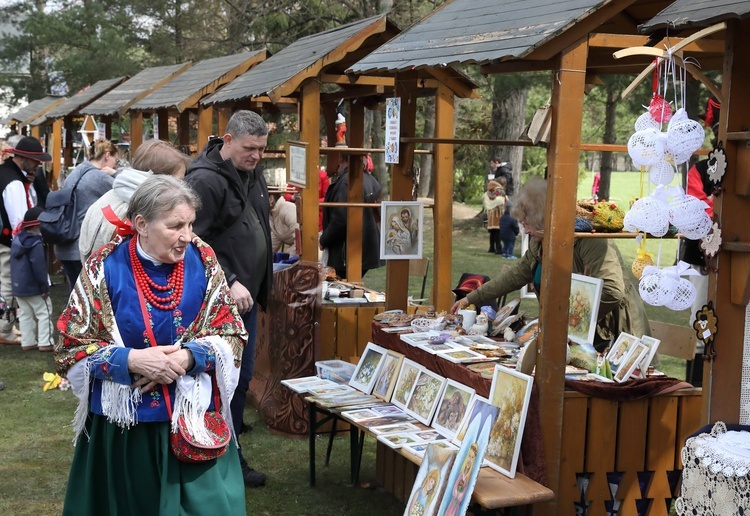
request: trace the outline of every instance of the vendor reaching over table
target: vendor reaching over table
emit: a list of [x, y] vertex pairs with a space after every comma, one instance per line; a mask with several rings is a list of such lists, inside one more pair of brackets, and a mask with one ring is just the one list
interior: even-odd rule
[[[603, 287], [594, 346], [600, 352], [621, 332], [627, 332], [638, 337], [650, 334], [648, 320], [643, 303], [638, 293], [638, 286], [631, 272], [624, 265], [619, 250], [611, 239], [599, 238], [581, 238], [574, 242], [572, 272], [603, 279]], [[544, 236], [544, 212], [546, 204], [546, 181], [539, 179], [530, 179], [516, 197], [512, 212], [530, 238], [528, 249], [518, 262], [503, 269], [503, 273], [484, 284], [453, 305], [452, 313], [471, 304], [478, 306], [517, 290], [533, 282], [538, 298], [543, 261], [541, 243]], [[571, 281], [561, 277], [559, 281]]]

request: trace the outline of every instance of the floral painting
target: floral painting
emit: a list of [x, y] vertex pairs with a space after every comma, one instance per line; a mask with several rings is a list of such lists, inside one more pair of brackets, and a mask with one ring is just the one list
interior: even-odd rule
[[418, 364], [408, 359], [404, 359], [402, 363], [402, 367], [396, 384], [392, 399], [392, 403], [397, 406], [405, 409], [418, 375], [419, 375], [421, 368]]
[[370, 341], [365, 349], [350, 381], [350, 385], [363, 392], [370, 394], [374, 385], [374, 380], [379, 371], [386, 353], [385, 349], [371, 342]]
[[532, 377], [502, 366], [496, 366], [490, 396], [490, 403], [498, 408], [498, 416], [491, 428], [489, 442], [485, 458], [491, 467], [514, 479], [526, 419], [533, 381]]
[[593, 343], [603, 283], [601, 279], [577, 274], [572, 274], [569, 304], [568, 336], [571, 341], [578, 343]]
[[383, 360], [383, 365], [375, 379], [372, 394], [379, 398], [389, 401], [393, 391], [403, 356], [402, 354], [389, 350]]
[[430, 444], [426, 446], [425, 455], [414, 483], [411, 495], [406, 505], [404, 516], [428, 516], [442, 514], [438, 510], [443, 497], [450, 472], [457, 454], [457, 450], [443, 448]]
[[446, 381], [443, 377], [436, 375], [425, 369], [422, 369], [416, 382], [412, 393], [407, 404], [407, 412], [414, 416], [417, 420], [429, 426], [436, 407]]

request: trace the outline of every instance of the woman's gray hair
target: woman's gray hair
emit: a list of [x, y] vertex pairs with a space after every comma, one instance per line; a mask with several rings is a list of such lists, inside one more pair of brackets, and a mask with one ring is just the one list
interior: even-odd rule
[[254, 136], [264, 136], [268, 134], [268, 127], [266, 123], [260, 115], [252, 111], [246, 110], [239, 110], [232, 115], [226, 127], [226, 133], [231, 135], [236, 138], [247, 135]]
[[127, 216], [130, 221], [134, 221], [137, 215], [141, 215], [148, 223], [160, 218], [171, 211], [180, 204], [186, 204], [196, 211], [200, 210], [201, 204], [200, 196], [186, 183], [170, 175], [152, 175], [141, 184], [135, 191], [128, 207]]
[[545, 229], [546, 194], [547, 184], [545, 180], [537, 177], [533, 177], [526, 182], [514, 200], [514, 203], [511, 209], [511, 215], [520, 221], [528, 224], [541, 232]]

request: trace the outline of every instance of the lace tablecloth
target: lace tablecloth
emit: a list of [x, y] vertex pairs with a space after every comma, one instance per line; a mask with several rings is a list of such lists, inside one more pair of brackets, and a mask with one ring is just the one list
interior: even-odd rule
[[710, 433], [706, 433], [687, 439], [681, 456], [684, 467], [682, 478], [681, 495], [676, 502], [677, 515], [724, 515], [747, 514], [750, 509], [750, 431], [728, 431], [724, 422], [717, 422]]

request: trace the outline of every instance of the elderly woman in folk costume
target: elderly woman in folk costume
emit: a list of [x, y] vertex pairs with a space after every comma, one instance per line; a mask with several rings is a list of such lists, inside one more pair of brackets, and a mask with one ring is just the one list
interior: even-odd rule
[[486, 191], [483, 195], [483, 204], [487, 217], [487, 227], [489, 234], [489, 253], [502, 254], [502, 245], [500, 237], [500, 219], [504, 211], [505, 205], [507, 199], [503, 185], [505, 181], [503, 177], [498, 180], [489, 180]]
[[67, 488], [64, 514], [245, 514], [244, 486], [239, 461], [231, 439], [229, 401], [237, 383], [240, 359], [247, 335], [213, 250], [191, 232], [199, 199], [189, 186], [172, 177], [160, 175], [149, 178], [134, 192], [127, 214], [135, 233], [132, 237], [119, 236], [91, 255], [57, 324], [61, 335], [55, 351], [58, 371], [68, 377], [80, 402], [75, 417], [76, 447]]

